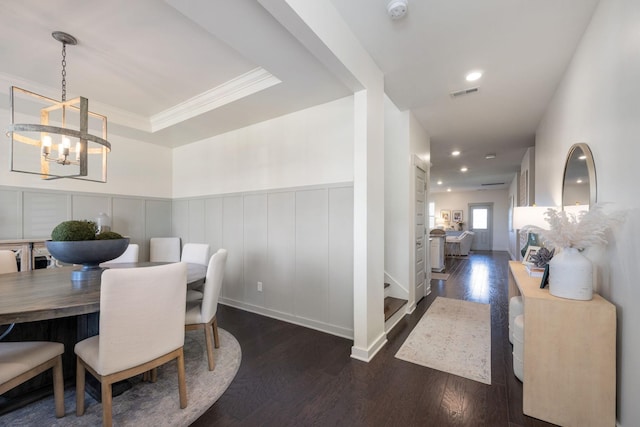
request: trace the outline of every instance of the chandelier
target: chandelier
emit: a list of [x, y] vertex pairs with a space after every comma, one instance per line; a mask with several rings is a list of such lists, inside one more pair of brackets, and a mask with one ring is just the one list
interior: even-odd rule
[[45, 180], [67, 178], [98, 182], [106, 182], [107, 154], [111, 149], [111, 145], [107, 140], [107, 117], [88, 110], [88, 99], [79, 97], [70, 100], [66, 100], [66, 45], [77, 45], [77, 39], [66, 33], [57, 31], [52, 33], [53, 38], [62, 43], [62, 95], [60, 101], [55, 100], [15, 86], [11, 87], [10, 95], [11, 111], [11, 122], [7, 132], [11, 142], [11, 171], [39, 175]]

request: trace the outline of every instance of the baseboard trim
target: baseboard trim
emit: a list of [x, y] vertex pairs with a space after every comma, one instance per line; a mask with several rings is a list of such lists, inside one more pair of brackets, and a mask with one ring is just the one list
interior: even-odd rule
[[378, 338], [368, 349], [352, 346], [351, 358], [365, 362], [370, 362], [380, 350], [387, 342], [386, 333], [382, 333]]
[[221, 304], [229, 306], [257, 314], [283, 321], [323, 332], [333, 335], [348, 339], [353, 340], [353, 330], [302, 317], [294, 316], [290, 314], [257, 306], [243, 302], [226, 298], [220, 297], [219, 302]]

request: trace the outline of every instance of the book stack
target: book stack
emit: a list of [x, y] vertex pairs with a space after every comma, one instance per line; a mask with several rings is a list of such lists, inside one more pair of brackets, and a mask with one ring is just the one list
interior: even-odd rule
[[526, 269], [530, 277], [542, 277], [544, 273], [544, 267], [537, 267], [533, 264], [526, 264]]

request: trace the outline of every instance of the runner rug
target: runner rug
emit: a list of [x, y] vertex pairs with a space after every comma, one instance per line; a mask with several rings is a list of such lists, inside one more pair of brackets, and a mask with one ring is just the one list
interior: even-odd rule
[[437, 297], [396, 354], [396, 358], [477, 381], [486, 384], [491, 384], [491, 338], [490, 305], [441, 297]]
[[[241, 350], [238, 341], [228, 332], [219, 328], [220, 348], [214, 350], [216, 364], [214, 371], [209, 371], [203, 330], [186, 331], [184, 350], [188, 407], [180, 410], [176, 362], [169, 362], [158, 369], [158, 380], [154, 383], [140, 381], [140, 376], [132, 378], [133, 387], [122, 394], [113, 398], [113, 426], [188, 426], [213, 405], [231, 383], [239, 368], [241, 359]], [[4, 415], [0, 417], [0, 426], [102, 426], [102, 406], [87, 394], [85, 400], [85, 414], [78, 418], [75, 413], [75, 386], [65, 388], [65, 417], [55, 419], [53, 396], [44, 399]]]

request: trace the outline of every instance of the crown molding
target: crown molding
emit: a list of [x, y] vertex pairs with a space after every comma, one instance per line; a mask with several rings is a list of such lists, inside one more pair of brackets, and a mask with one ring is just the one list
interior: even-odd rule
[[150, 119], [152, 132], [158, 131], [215, 109], [273, 86], [282, 82], [270, 73], [262, 68], [258, 67], [225, 83], [193, 97], [168, 109], [154, 115]]
[[[132, 112], [95, 101], [90, 101], [91, 111], [98, 111], [107, 117], [109, 122], [149, 133], [153, 133], [215, 109], [273, 86], [282, 82], [263, 68], [258, 67], [223, 84], [211, 89], [150, 117], [139, 115]], [[54, 99], [58, 98], [57, 90], [16, 76], [0, 73], [0, 92], [8, 95], [10, 86], [18, 86]]]

